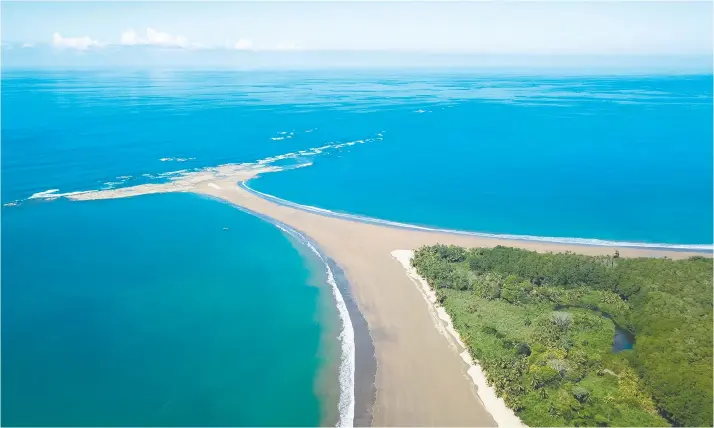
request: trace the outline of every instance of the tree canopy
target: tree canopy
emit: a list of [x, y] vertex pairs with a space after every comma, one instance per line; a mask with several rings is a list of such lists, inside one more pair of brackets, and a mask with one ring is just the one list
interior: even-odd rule
[[[445, 307], [473, 357], [479, 361], [490, 383], [511, 408], [529, 425], [538, 426], [712, 426], [712, 262], [711, 258], [695, 257], [685, 260], [608, 257], [594, 257], [568, 253], [542, 253], [507, 247], [465, 249], [453, 246], [437, 245], [419, 248], [411, 263], [436, 292], [440, 303]], [[632, 349], [614, 353], [612, 346], [616, 328], [628, 331], [636, 336]]]

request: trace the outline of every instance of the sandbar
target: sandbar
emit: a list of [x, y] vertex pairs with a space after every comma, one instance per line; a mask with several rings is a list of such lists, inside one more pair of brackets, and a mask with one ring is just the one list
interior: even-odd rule
[[[319, 244], [321, 249], [342, 268], [360, 309], [367, 321], [374, 345], [377, 367], [375, 383], [376, 395], [373, 412], [373, 426], [497, 426], [497, 420], [491, 412], [497, 413], [497, 409], [489, 409], [481, 399], [468, 372], [472, 367], [459, 355], [464, 351], [454, 347], [446, 336], [440, 333], [420, 292], [392, 252], [397, 249], [415, 249], [421, 246], [439, 243], [473, 247], [513, 246], [540, 251], [569, 251], [592, 255], [611, 254], [617, 249], [622, 257], [657, 257], [684, 258], [703, 253], [645, 248], [589, 246], [557, 243], [518, 241], [415, 230], [409, 230], [333, 217], [270, 201], [237, 185], [234, 180], [214, 181], [219, 188], [198, 182], [192, 191], [219, 198], [282, 222], [305, 234]], [[502, 422], [509, 419], [498, 412], [497, 418]]]

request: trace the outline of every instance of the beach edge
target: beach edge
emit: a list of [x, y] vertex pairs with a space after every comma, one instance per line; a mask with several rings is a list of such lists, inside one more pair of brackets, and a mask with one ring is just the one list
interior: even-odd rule
[[[349, 314], [348, 320], [353, 331], [354, 358], [352, 380], [352, 406], [351, 419], [348, 424], [344, 424], [341, 405], [346, 393], [341, 387], [338, 399], [338, 407], [339, 419], [336, 426], [371, 427], [376, 399], [376, 376], [377, 364], [374, 345], [368, 323], [353, 295], [350, 284], [346, 277], [342, 268], [320, 248], [316, 241], [304, 233], [272, 217], [257, 212], [222, 198], [200, 192], [190, 192], [184, 192], [195, 195], [201, 198], [229, 205], [245, 213], [255, 217], [278, 228], [288, 239], [292, 238], [300, 245], [313, 252], [318, 259], [323, 262], [328, 271], [327, 285], [332, 286], [329, 281], [330, 274]], [[340, 338], [337, 339], [341, 344], [341, 360], [347, 357]], [[333, 302], [339, 311], [338, 297], [333, 291]], [[342, 366], [342, 360], [339, 365]]]
[[489, 385], [484, 372], [477, 360], [473, 359], [468, 349], [461, 339], [460, 334], [455, 330], [451, 317], [441, 305], [439, 305], [435, 293], [424, 278], [418, 274], [415, 268], [410, 265], [414, 254], [413, 250], [396, 249], [391, 252], [391, 256], [399, 262], [405, 270], [406, 274], [418, 289], [434, 315], [435, 326], [447, 339], [467, 366], [466, 375], [475, 387], [478, 398], [499, 427], [527, 427], [515, 413], [506, 405], [504, 400], [498, 396], [494, 388]]

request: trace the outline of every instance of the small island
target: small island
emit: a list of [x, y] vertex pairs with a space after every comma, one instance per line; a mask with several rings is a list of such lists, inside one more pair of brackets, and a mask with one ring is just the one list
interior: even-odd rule
[[451, 245], [423, 246], [415, 252], [411, 264], [434, 291], [469, 351], [484, 371], [489, 383], [510, 408], [529, 426], [712, 426], [712, 259], [697, 256], [681, 260], [662, 258], [621, 258], [617, 252], [610, 256], [589, 256], [570, 253], [544, 253], [509, 247], [467, 249]]

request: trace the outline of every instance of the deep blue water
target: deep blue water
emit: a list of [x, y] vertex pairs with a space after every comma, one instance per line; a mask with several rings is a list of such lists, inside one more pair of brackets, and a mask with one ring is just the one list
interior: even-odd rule
[[[484, 232], [680, 244], [712, 244], [712, 76], [594, 76], [590, 77], [488, 76], [465, 72], [336, 72], [16, 71], [2, 72], [2, 203], [20, 203], [2, 208], [2, 256], [3, 424], [82, 425], [182, 424], [213, 425], [310, 425], [325, 421], [325, 408], [336, 405], [335, 391], [317, 391], [315, 380], [334, 360], [328, 349], [335, 346], [334, 314], [327, 314], [324, 278], [313, 288], [318, 271], [276, 228], [218, 202], [185, 195], [157, 195], [125, 200], [82, 202], [26, 200], [35, 193], [58, 188], [62, 193], [167, 179], [161, 173], [257, 160], [299, 150], [371, 138], [370, 142], [311, 156], [313, 166], [267, 175], [250, 183], [253, 188], [288, 200], [334, 210], [411, 223]], [[287, 413], [265, 412], [278, 406]]]
[[[383, 140], [315, 157], [313, 167], [266, 176], [251, 184], [255, 189], [297, 202], [392, 220], [485, 232], [684, 244], [712, 244], [712, 76], [521, 77], [403, 72], [130, 72], [12, 72], [3, 75], [3, 202], [25, 198], [34, 193], [53, 188], [68, 191], [100, 187], [118, 176], [138, 177], [125, 184], [140, 182], [144, 174], [254, 160], [331, 143], [359, 140], [383, 133]], [[158, 161], [162, 158], [196, 158], [185, 162]], [[274, 141], [282, 132], [294, 132], [292, 138]]]

